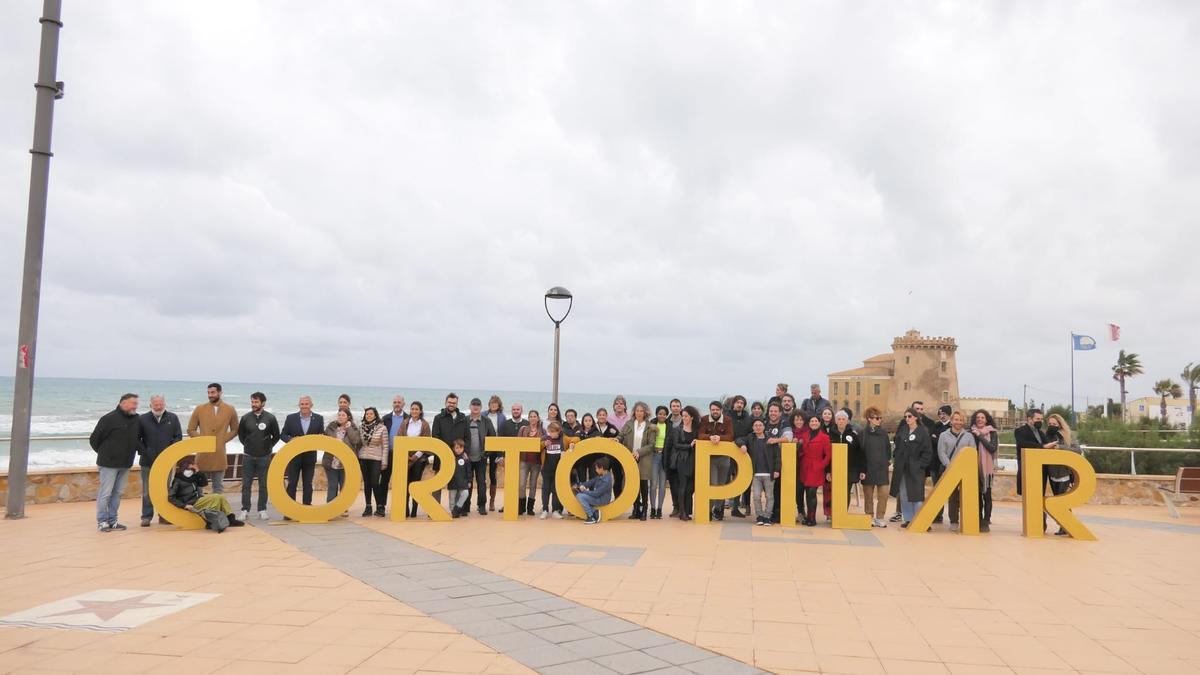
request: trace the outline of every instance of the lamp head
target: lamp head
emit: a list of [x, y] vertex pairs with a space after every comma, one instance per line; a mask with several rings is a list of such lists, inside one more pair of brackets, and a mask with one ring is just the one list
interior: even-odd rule
[[[573, 305], [573, 296], [570, 291], [563, 287], [559, 286], [554, 286], [545, 293], [544, 302], [547, 314], [552, 321], [557, 325], [564, 321], [569, 313]], [[551, 313], [551, 301], [555, 301], [555, 305], [556, 309], [561, 309], [563, 305], [562, 301], [566, 301], [566, 310], [561, 312], [561, 316], [556, 318], [556, 313]]]

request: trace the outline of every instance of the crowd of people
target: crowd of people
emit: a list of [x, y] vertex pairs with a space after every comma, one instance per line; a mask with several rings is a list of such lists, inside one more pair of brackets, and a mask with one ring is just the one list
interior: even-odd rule
[[[454, 518], [505, 510], [496, 503], [498, 469], [504, 464], [503, 453], [486, 450], [488, 436], [537, 438], [539, 451], [520, 453], [517, 515], [559, 519], [567, 517], [554, 480], [560, 460], [584, 439], [613, 438], [631, 454], [638, 467], [638, 485], [628, 485], [621, 463], [599, 454], [577, 459], [570, 483], [591, 525], [600, 521], [599, 508], [627, 489], [636, 491], [630, 519], [642, 520], [667, 518], [690, 520], [697, 508], [708, 509], [712, 519], [753, 517], [757, 526], [779, 524], [783, 443], [796, 443], [797, 512], [805, 526], [816, 526], [818, 516], [831, 520], [831, 445], [844, 442], [848, 449], [848, 483], [861, 485], [864, 511], [875, 527], [886, 528], [889, 497], [897, 506], [890, 520], [906, 528], [924, 502], [927, 478], [935, 482], [963, 448], [977, 448], [981, 531], [989, 532], [999, 432], [991, 415], [983, 409], [968, 414], [942, 405], [933, 420], [926, 415], [923, 401], [913, 401], [894, 430], [883, 429], [883, 411], [869, 407], [860, 425], [849, 409], [835, 410], [815, 383], [799, 405], [783, 383], [767, 401], [750, 403], [741, 395], [710, 403], [705, 413], [676, 399], [652, 409], [644, 402], [615, 397], [610, 408], [582, 412], [549, 404], [544, 416], [515, 402], [506, 411], [500, 396], [470, 400], [464, 413], [454, 392], [447, 395], [439, 412], [428, 417], [422, 403], [396, 394], [386, 415], [369, 405], [357, 416], [346, 393], [338, 397], [335, 417], [326, 424], [308, 395], [299, 398], [297, 411], [287, 415], [282, 425], [265, 407], [266, 395], [258, 391], [250, 396], [251, 410], [239, 418], [233, 406], [222, 400], [222, 385], [213, 382], [207, 389], [208, 401], [194, 408], [186, 428], [188, 436], [215, 436], [217, 451], [184, 459], [173, 474], [168, 489], [172, 504], [198, 512], [214, 530], [239, 525], [254, 511], [267, 520], [267, 474], [276, 445], [304, 435], [326, 435], [349, 447], [357, 458], [363, 475], [364, 517], [385, 517], [393, 471], [403, 471], [408, 484], [440, 470], [441, 460], [436, 454], [419, 452], [396, 458], [393, 447], [396, 437], [436, 437], [453, 449], [455, 466], [447, 489], [447, 504]], [[119, 500], [136, 455], [139, 459], [143, 484], [142, 527], [148, 527], [155, 515], [149, 497], [149, 469], [161, 451], [183, 438], [183, 428], [160, 395], [151, 398], [151, 411], [137, 415], [138, 396], [126, 393], [115, 410], [102, 417], [90, 439], [101, 471], [96, 520], [100, 531], [124, 530], [117, 518]], [[696, 444], [727, 441], [748, 455], [752, 473], [749, 489], [734, 498], [694, 504]], [[1015, 435], [1019, 448], [1054, 448], [1071, 446], [1070, 430], [1064, 418], [1034, 409]], [[285, 472], [287, 496], [311, 506], [317, 453], [305, 452], [290, 460]], [[227, 464], [225, 444], [236, 436], [243, 448], [241, 511], [236, 514], [222, 493]], [[346, 469], [332, 452], [323, 452], [320, 461], [326, 480], [326, 501], [333, 501], [345, 486]], [[717, 455], [710, 461], [710, 485], [725, 485], [736, 477], [738, 463]], [[1070, 488], [1071, 473], [1051, 468], [1044, 472], [1043, 484], [1058, 494]], [[957, 529], [964, 505], [957, 490], [935, 524], [948, 517], [951, 529]], [[410, 518], [419, 515], [416, 500], [400, 505]], [[210, 482], [214, 494], [204, 495], [201, 489]], [[251, 502], [257, 480], [257, 503]]]

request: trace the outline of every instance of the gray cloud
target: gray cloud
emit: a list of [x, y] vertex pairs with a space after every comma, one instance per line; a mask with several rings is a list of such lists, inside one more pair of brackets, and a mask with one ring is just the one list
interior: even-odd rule
[[[1183, 64], [1198, 62], [1197, 8], [1188, 2], [1151, 4], [787, 5], [768, 3], [367, 5], [352, 13], [317, 3], [93, 3], [67, 6], [59, 71], [69, 93], [57, 108], [39, 374], [542, 389], [549, 385], [551, 330], [539, 303], [545, 287], [565, 284], [579, 299], [564, 329], [563, 388], [577, 391], [767, 392], [775, 381], [812, 382], [882, 351], [907, 328], [959, 338], [963, 393], [1019, 397], [1024, 382], [1050, 392], [1068, 391], [1068, 332], [1101, 334], [1108, 321], [1124, 326], [1124, 341], [1077, 357], [1080, 398], [1117, 395], [1107, 373], [1118, 345], [1142, 354], [1148, 373], [1130, 388], [1139, 395], [1192, 360], [1198, 315], [1188, 297], [1200, 196], [1196, 157], [1200, 90]], [[37, 46], [36, 6], [11, 2], [0, 8], [0, 220], [0, 284], [0, 343], [14, 343]]]

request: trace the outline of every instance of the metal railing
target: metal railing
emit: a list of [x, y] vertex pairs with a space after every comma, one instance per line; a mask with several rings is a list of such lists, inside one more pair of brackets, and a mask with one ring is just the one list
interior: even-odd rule
[[[1128, 452], [1130, 456], [1130, 475], [1137, 475], [1136, 460], [1136, 453], [1142, 452], [1155, 453], [1200, 453], [1200, 449], [1194, 448], [1137, 448], [1102, 446], [1080, 444], [1079, 448], [1084, 456], [1089, 451], [1107, 451]], [[1016, 459], [1016, 444], [1000, 443], [999, 448], [1013, 448], [1012, 454], [1002, 453], [998, 456]]]

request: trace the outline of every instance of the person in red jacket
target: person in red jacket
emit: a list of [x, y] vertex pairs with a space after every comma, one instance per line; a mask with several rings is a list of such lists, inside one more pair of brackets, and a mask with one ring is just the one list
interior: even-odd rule
[[830, 466], [831, 452], [831, 441], [822, 428], [820, 417], [809, 417], [807, 428], [796, 434], [801, 445], [801, 459], [798, 471], [798, 479], [804, 488], [807, 510], [804, 526], [816, 526], [815, 512], [817, 507], [817, 489], [825, 485], [827, 472]]

